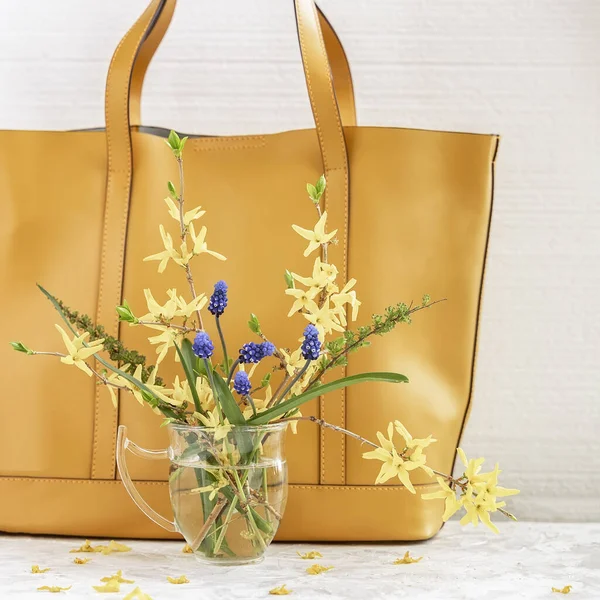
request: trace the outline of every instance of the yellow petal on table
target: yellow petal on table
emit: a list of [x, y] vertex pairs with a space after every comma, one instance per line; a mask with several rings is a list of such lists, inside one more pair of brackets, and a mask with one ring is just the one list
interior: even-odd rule
[[128, 580], [122, 577], [122, 570], [118, 570], [116, 574], [109, 576], [101, 578], [101, 581], [104, 582], [116, 581], [119, 583], [124, 583], [129, 584], [134, 583], [134, 580]]
[[96, 586], [92, 586], [94, 590], [100, 593], [115, 593], [120, 591], [120, 583], [116, 579], [112, 579], [103, 585]]
[[182, 549], [182, 553], [191, 554], [195, 553], [189, 544], [185, 544], [183, 548]]
[[105, 555], [110, 554], [114, 552], [127, 552], [132, 551], [130, 547], [124, 544], [114, 541], [116, 540], [111, 540], [108, 545], [104, 546], [103, 545], [97, 546], [94, 550], [94, 552], [100, 552]]
[[74, 564], [85, 564], [91, 561], [91, 559], [89, 558], [83, 558], [75, 557], [73, 561]]
[[47, 591], [53, 593], [57, 593], [70, 590], [72, 586], [65, 587], [55, 586], [42, 586], [38, 588], [37, 587], [38, 591]]
[[402, 564], [409, 564], [416, 563], [422, 560], [423, 557], [414, 558], [410, 556], [410, 552], [406, 551], [403, 557], [404, 558], [399, 558], [395, 560], [393, 564], [397, 565]]
[[94, 548], [89, 540], [85, 540], [85, 543], [80, 546], [79, 548], [70, 550], [69, 552], [72, 553], [92, 553], [98, 551]]
[[31, 569], [31, 573], [36, 574], [45, 573], [49, 571], [51, 569], [49, 568], [42, 569], [37, 565], [32, 565]]
[[316, 551], [311, 551], [304, 554], [301, 554], [298, 550], [297, 552], [298, 556], [302, 559], [311, 560], [313, 560], [317, 558], [322, 558], [322, 554], [320, 552]]
[[559, 588], [552, 587], [552, 592], [564, 594], [567, 594], [571, 592], [572, 587], [571, 585], [567, 585], [561, 589]]
[[310, 567], [306, 569], [306, 572], [311, 575], [317, 575], [333, 569], [335, 567], [331, 566], [326, 567], [318, 564], [315, 564]]
[[152, 598], [148, 595], [142, 592], [140, 588], [136, 587], [135, 589], [124, 597], [123, 600], [152, 600]]
[[185, 575], [183, 575], [177, 578], [167, 576], [167, 581], [172, 584], [182, 584], [189, 583], [189, 581]]
[[284, 583], [284, 585], [271, 589], [269, 592], [270, 595], [288, 595], [292, 593], [292, 590], [287, 589], [286, 585]]

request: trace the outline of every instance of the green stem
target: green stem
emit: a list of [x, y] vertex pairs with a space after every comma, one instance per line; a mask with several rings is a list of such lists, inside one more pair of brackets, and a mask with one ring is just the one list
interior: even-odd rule
[[223, 351], [224, 359], [224, 368], [223, 370], [226, 375], [229, 369], [229, 360], [226, 345], [225, 339], [221, 328], [219, 315], [216, 315], [215, 320]]
[[218, 415], [221, 422], [223, 422], [223, 416], [220, 405], [218, 393], [215, 385], [212, 371], [212, 367], [207, 358], [203, 359], [205, 366], [206, 370], [208, 379], [212, 390]]
[[235, 495], [225, 516], [224, 522], [214, 547], [214, 553], [217, 554], [221, 547], [233, 513], [237, 505], [238, 501], [238, 497]]

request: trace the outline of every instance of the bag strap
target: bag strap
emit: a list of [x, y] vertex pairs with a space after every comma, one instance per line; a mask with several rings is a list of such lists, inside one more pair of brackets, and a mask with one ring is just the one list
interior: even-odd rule
[[[343, 125], [348, 127], [357, 125], [354, 89], [350, 66], [343, 46], [335, 30], [322, 11], [317, 5], [317, 11], [327, 54], [330, 63], [334, 87]], [[132, 126], [141, 125], [141, 94], [147, 69], [171, 22], [177, 0], [167, 0], [138, 52], [131, 80], [130, 95], [130, 122]]]
[[[133, 166], [131, 135], [131, 83], [137, 59], [147, 39], [151, 40], [150, 47], [142, 54], [146, 69], [152, 54], [152, 45], [157, 44], [165, 33], [160, 28], [153, 32], [163, 10], [175, 4], [169, 0], [152, 0], [145, 11], [120, 42], [111, 60], [107, 79], [105, 101], [107, 152], [107, 181], [97, 318], [111, 335], [118, 336], [119, 323], [114, 307], [121, 302], [126, 239]], [[347, 259], [349, 180], [347, 149], [328, 56], [314, 0], [294, 0], [297, 29], [306, 82], [321, 153], [323, 170], [328, 182], [324, 201], [332, 222], [336, 222], [340, 244], [330, 247], [330, 255], [340, 268], [342, 278], [347, 278]], [[115, 448], [118, 422], [117, 413], [100, 393], [100, 385], [96, 391], [94, 438], [91, 478], [96, 479], [113, 479], [115, 475]], [[321, 482], [339, 484], [344, 483], [345, 445], [343, 436], [328, 434], [336, 432], [325, 432], [321, 439]], [[338, 396], [321, 399], [321, 417], [336, 425], [345, 426], [345, 396], [341, 391]]]

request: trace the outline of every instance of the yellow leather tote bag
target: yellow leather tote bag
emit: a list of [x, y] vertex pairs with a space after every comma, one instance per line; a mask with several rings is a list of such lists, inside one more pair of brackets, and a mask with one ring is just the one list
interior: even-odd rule
[[[297, 326], [285, 317], [289, 308], [282, 276], [286, 269], [300, 272], [306, 265], [292, 240], [291, 223], [311, 222], [312, 212], [304, 187], [324, 173], [327, 179], [326, 206], [331, 227], [338, 228], [339, 244], [329, 249], [342, 276], [357, 278], [364, 317], [398, 301], [419, 301], [424, 293], [447, 301], [417, 316], [413, 324], [377, 340], [371, 348], [350, 356], [346, 375], [366, 371], [396, 371], [406, 374], [412, 383], [402, 386], [366, 384], [313, 401], [302, 410], [370, 438], [390, 421], [399, 418], [416, 437], [432, 433], [439, 440], [428, 452], [428, 465], [450, 473], [471, 400], [479, 310], [492, 204], [493, 170], [498, 138], [491, 135], [356, 125], [352, 82], [345, 54], [337, 37], [312, 0], [295, 0], [296, 22], [314, 128], [267, 135], [191, 136], [186, 147], [186, 198], [205, 207], [208, 231], [228, 260], [207, 262], [199, 282], [207, 288], [224, 278], [231, 288], [227, 335], [241, 345], [246, 340], [248, 312], [257, 312], [265, 332], [276, 332], [279, 345], [292, 347], [298, 338]], [[11, 339], [27, 339], [38, 350], [56, 346], [55, 311], [34, 285], [37, 281], [73, 308], [90, 315], [130, 347], [144, 346], [144, 332], [118, 324], [115, 307], [124, 298], [133, 306], [145, 306], [143, 288], [186, 287], [180, 272], [169, 270], [159, 277], [155, 264], [141, 261], [153, 252], [168, 179], [177, 180], [176, 166], [164, 142], [168, 130], [140, 126], [140, 95], [146, 69], [171, 20], [176, 0], [153, 0], [116, 49], [107, 75], [105, 128], [85, 131], [0, 131], [0, 185], [3, 213], [0, 222], [0, 313], [2, 385], [0, 439], [0, 531], [91, 536], [162, 537], [169, 534], [145, 518], [127, 496], [114, 468], [117, 425], [126, 424], [132, 438], [147, 448], [166, 448], [166, 432], [159, 428], [160, 418], [126, 397], [115, 411], [105, 388], [52, 360], [27, 361], [8, 346]], [[417, 540], [431, 537], [441, 528], [442, 503], [422, 501], [399, 485], [373, 485], [378, 466], [362, 459], [360, 444], [339, 434], [304, 423], [286, 442], [291, 485], [287, 510], [278, 540]], [[130, 458], [130, 471], [142, 495], [161, 513], [169, 514], [166, 464]], [[413, 479], [420, 492], [432, 484], [420, 470]]]

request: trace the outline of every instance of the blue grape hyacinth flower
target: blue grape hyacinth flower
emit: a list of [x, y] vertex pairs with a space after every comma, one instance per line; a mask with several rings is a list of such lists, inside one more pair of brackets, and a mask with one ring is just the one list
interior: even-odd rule
[[208, 334], [203, 331], [199, 331], [196, 336], [192, 347], [195, 355], [202, 359], [207, 359], [213, 355], [214, 349], [214, 345]]
[[319, 339], [319, 333], [317, 329], [313, 324], [308, 324], [304, 331], [304, 338], [301, 347], [302, 356], [307, 360], [316, 360], [319, 358], [321, 349], [321, 343]]
[[225, 281], [221, 280], [214, 285], [214, 291], [210, 298], [208, 306], [208, 311], [215, 316], [220, 317], [224, 312], [228, 302], [227, 293], [228, 287]]
[[239, 352], [239, 363], [258, 363], [264, 358], [273, 354], [275, 350], [275, 345], [267, 341], [262, 343], [258, 343], [250, 342], [243, 345]]
[[234, 378], [234, 384], [233, 386], [235, 391], [242, 396], [248, 395], [251, 389], [251, 383], [247, 373], [243, 371], [238, 371]]

